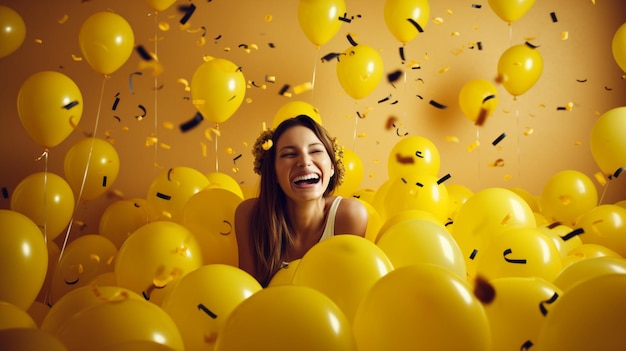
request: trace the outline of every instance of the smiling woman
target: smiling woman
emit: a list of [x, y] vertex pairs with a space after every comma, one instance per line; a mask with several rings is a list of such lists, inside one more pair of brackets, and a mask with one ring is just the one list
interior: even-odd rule
[[239, 250], [239, 267], [254, 276], [265, 287], [283, 264], [300, 258], [317, 242], [337, 234], [349, 234], [364, 236], [367, 226], [367, 211], [359, 200], [332, 195], [342, 180], [344, 172], [341, 149], [322, 127], [309, 116], [301, 115], [283, 121], [276, 129], [263, 132], [257, 141], [253, 150], [255, 158], [255, 171], [261, 176], [259, 197], [246, 200], [236, 209], [235, 226]]

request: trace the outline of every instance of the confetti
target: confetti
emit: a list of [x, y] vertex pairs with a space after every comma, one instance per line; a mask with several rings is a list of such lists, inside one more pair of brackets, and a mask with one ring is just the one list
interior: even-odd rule
[[400, 57], [403, 62], [405, 61], [405, 58], [404, 47], [399, 47], [399, 53]]
[[550, 14], [552, 22], [554, 23], [558, 22], [558, 20], [555, 12], [551, 12]]
[[357, 46], [358, 44], [353, 38], [351, 34], [347, 34], [347, 39], [352, 46]]
[[393, 116], [389, 116], [386, 121], [385, 124], [385, 128], [386, 130], [390, 130], [395, 127], [395, 123], [398, 119], [397, 117]]
[[165, 200], [169, 200], [167, 201], [171, 200], [171, 196], [169, 195], [164, 194], [159, 192], [157, 192], [156, 195], [158, 198]]
[[482, 5], [478, 4], [472, 4], [472, 8], [474, 8], [478, 9], [482, 8]]
[[182, 5], [178, 7], [178, 10], [184, 13], [183, 17], [179, 20], [180, 25], [185, 25], [189, 20], [195, 11], [196, 10], [196, 6], [192, 3], [192, 4], [186, 6], [182, 6]]
[[499, 143], [506, 137], [506, 133], [503, 132], [503, 133], [499, 135], [496, 139], [492, 141], [492, 145], [495, 146]]
[[444, 18], [438, 17], [437, 17], [433, 19], [433, 23], [437, 24], [438, 25], [442, 24], [444, 20], [442, 19]]
[[533, 44], [528, 41], [526, 41], [525, 44], [527, 46], [531, 48], [531, 49], [535, 49], [539, 47], [540, 46], [536, 45]]
[[561, 34], [561, 40], [568, 40], [569, 35], [568, 31], [563, 31]]
[[334, 59], [338, 59], [336, 60], [339, 61], [339, 57], [343, 54], [339, 53], [329, 53], [322, 57], [321, 60], [322, 62], [329, 61]]
[[600, 185], [605, 186], [607, 182], [604, 176], [601, 172], [598, 172], [594, 174], [594, 176], [596, 180]]
[[307, 82], [296, 86], [294, 86], [293, 90], [296, 95], [309, 91], [313, 90], [313, 87], [311, 82]]
[[286, 96], [287, 93], [290, 87], [290, 86], [286, 84], [280, 89], [279, 94], [280, 95]]
[[447, 107], [448, 106], [439, 103], [433, 100], [431, 100], [430, 99], [429, 104], [439, 109], [446, 109]]
[[480, 142], [477, 140], [471, 143], [471, 144], [467, 146], [467, 151], [470, 152], [477, 148], [479, 145], [480, 147]]
[[69, 110], [74, 107], [80, 104], [79, 103], [77, 100], [75, 100], [63, 106], [64, 109]]
[[617, 178], [626, 168], [626, 167], [622, 167], [618, 168], [613, 174], [613, 177]]
[[142, 113], [141, 115], [137, 115], [134, 117], [140, 121], [145, 117], [147, 113], [146, 109], [143, 105], [139, 104], [138, 107], [141, 111], [142, 109]]
[[3, 199], [9, 199], [9, 193], [7, 188], [6, 187], [2, 187], [2, 191], [1, 189]]
[[578, 235], [584, 234], [584, 232], [585, 232], [583, 228], [578, 228], [576, 229], [575, 229], [569, 233], [563, 236], [561, 236], [561, 240], [566, 241]]
[[504, 160], [502, 158], [499, 158], [495, 161], [488, 166], [492, 167], [504, 167]]
[[397, 70], [393, 72], [392, 72], [387, 75], [387, 80], [388, 78], [389, 83], [393, 84], [400, 79], [403, 75], [403, 71], [401, 70]]
[[60, 24], [64, 24], [69, 18], [70, 17], [66, 14], [64, 14], [63, 17], [58, 20], [59, 25]]
[[422, 27], [416, 21], [411, 18], [407, 18], [407, 22], [408, 21], [417, 29], [419, 33], [423, 33], [424, 31]]
[[437, 184], [439, 185], [441, 184], [450, 178], [451, 178], [451, 175], [448, 173], [438, 180], [437, 179]]
[[203, 117], [201, 113], [197, 112], [194, 116], [193, 118], [186, 122], [182, 123], [179, 127], [182, 133], [183, 132], [187, 132], [192, 129], [196, 127], [203, 121]]
[[142, 45], [138, 45], [136, 48], [136, 50], [139, 55], [143, 60], [148, 61], [152, 60], [152, 56], [150, 54]]
[[114, 111], [116, 110], [120, 100], [119, 95], [120, 93], [118, 92], [115, 96], [115, 100], [113, 104], [112, 109]]
[[444, 140], [447, 142], [451, 142], [458, 143], [460, 142], [459, 138], [455, 136], [445, 136]]
[[129, 76], [128, 81], [129, 79], [129, 89], [131, 94], [134, 94], [133, 81], [132, 77], [135, 75], [137, 75], [141, 76], [142, 74], [142, 72], [136, 71], [137, 72], [132, 72]]
[[378, 100], [378, 104], [388, 101], [392, 96], [391, 94], [386, 97], [382, 99]]

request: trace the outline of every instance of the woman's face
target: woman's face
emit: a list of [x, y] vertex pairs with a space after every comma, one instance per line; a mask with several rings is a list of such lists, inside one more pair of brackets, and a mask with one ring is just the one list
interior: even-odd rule
[[334, 172], [333, 164], [329, 155], [323, 144], [311, 130], [303, 126], [295, 126], [285, 131], [276, 142], [276, 154], [275, 169], [280, 186], [290, 199], [310, 199], [322, 197]]

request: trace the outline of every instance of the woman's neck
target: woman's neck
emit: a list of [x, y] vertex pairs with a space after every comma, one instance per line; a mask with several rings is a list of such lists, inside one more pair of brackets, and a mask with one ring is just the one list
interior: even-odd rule
[[327, 208], [326, 198], [323, 197], [318, 200], [302, 202], [290, 201], [287, 202], [287, 213], [293, 232], [294, 238], [321, 234], [324, 228], [326, 218]]

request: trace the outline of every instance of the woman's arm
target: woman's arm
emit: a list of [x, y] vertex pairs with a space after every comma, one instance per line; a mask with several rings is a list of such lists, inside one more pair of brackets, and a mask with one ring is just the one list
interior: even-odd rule
[[343, 198], [340, 203], [337, 212], [335, 220], [335, 235], [340, 234], [351, 234], [364, 237], [367, 229], [368, 219], [368, 213], [366, 208], [359, 200], [351, 198]]
[[252, 248], [250, 242], [250, 219], [252, 214], [252, 210], [255, 204], [257, 199], [247, 199], [240, 203], [235, 212], [235, 225], [234, 227], [238, 246], [239, 264], [239, 268], [247, 272], [253, 276], [255, 276], [255, 263], [252, 254]]

